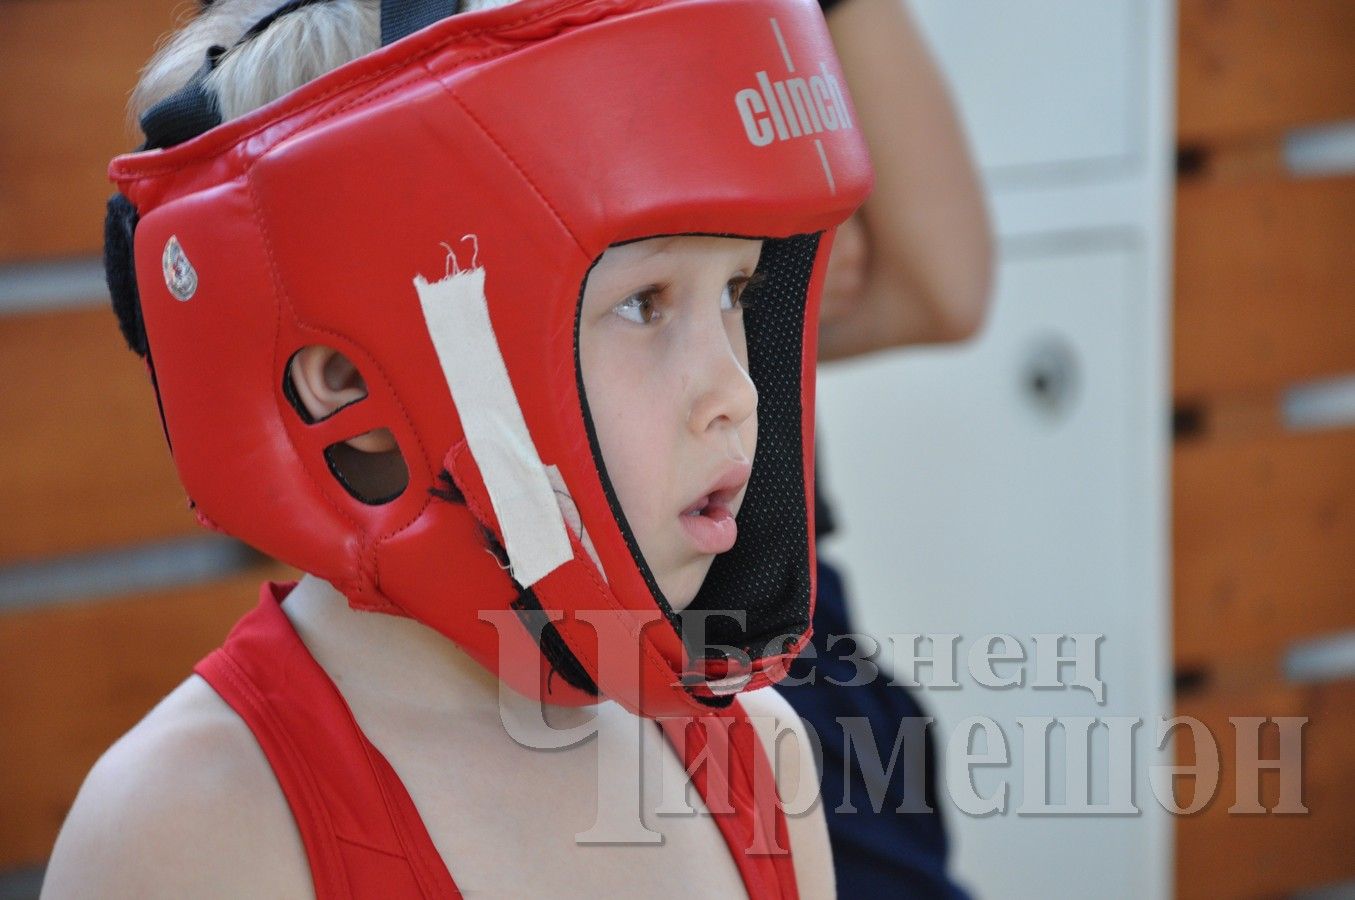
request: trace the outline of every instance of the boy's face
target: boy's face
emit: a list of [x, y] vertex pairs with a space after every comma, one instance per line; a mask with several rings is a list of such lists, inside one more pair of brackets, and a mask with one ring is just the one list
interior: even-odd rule
[[706, 236], [681, 236], [649, 239], [609, 248], [590, 272], [583, 295], [579, 334], [581, 367], [589, 409], [609, 477], [638, 545], [658, 584], [675, 610], [691, 603], [717, 554], [730, 549], [737, 534], [734, 518], [742, 504], [757, 439], [757, 393], [749, 375], [743, 311], [738, 302], [744, 280], [756, 272], [762, 241]]

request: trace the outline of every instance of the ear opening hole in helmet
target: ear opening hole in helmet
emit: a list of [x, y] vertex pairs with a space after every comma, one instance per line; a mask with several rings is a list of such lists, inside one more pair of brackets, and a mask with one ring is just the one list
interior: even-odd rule
[[[382, 505], [393, 501], [403, 494], [409, 484], [409, 471], [404, 458], [389, 429], [379, 429], [329, 446], [325, 449], [325, 456], [330, 472], [351, 496], [367, 505]], [[360, 449], [364, 447], [381, 449]]]
[[282, 386], [284, 396], [303, 423], [311, 425], [325, 420], [342, 410], [366, 398], [367, 392], [366, 383], [356, 365], [343, 353], [333, 348], [322, 345], [310, 345], [294, 352], [284, 370]]

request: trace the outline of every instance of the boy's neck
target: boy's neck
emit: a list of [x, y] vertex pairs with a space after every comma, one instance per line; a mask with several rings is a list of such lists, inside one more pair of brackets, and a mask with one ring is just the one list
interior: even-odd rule
[[[410, 711], [440, 716], [499, 716], [500, 680], [449, 639], [412, 618], [354, 610], [341, 593], [325, 580], [306, 574], [284, 600], [281, 607], [316, 660], [345, 695], [355, 692], [379, 697], [383, 703], [394, 703]], [[543, 718], [553, 728], [568, 729], [591, 720], [597, 712], [596, 706], [571, 707], [543, 704]]]

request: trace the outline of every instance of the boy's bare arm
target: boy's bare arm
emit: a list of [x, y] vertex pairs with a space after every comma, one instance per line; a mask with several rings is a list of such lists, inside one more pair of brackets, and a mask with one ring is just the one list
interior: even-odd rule
[[109, 898], [234, 897], [244, 896], [307, 897], [313, 893], [305, 853], [286, 801], [252, 733], [206, 683], [194, 675], [103, 755], [85, 780], [55, 844], [44, 881], [42, 900], [96, 896]]
[[826, 362], [901, 345], [953, 341], [973, 335], [984, 319], [992, 277], [992, 242], [988, 215], [966, 142], [946, 86], [902, 0], [842, 0], [826, 18], [876, 171], [875, 189], [856, 215], [840, 228], [825, 282], [819, 337], [819, 359]]

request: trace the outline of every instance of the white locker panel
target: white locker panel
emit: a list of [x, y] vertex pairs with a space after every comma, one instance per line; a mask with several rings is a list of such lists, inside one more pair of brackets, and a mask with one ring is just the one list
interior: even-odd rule
[[1146, 61], [1143, 0], [910, 0], [910, 5], [951, 84], [979, 162], [994, 186], [1082, 175], [1103, 176], [1133, 168], [1142, 157], [1142, 124]]
[[[946, 809], [954, 844], [953, 873], [986, 898], [1159, 897], [1164, 876], [1158, 844], [1163, 830], [1148, 821], [1165, 815], [1149, 793], [1146, 764], [1174, 762], [1151, 749], [1164, 704], [1165, 626], [1158, 581], [1159, 546], [1150, 460], [1158, 453], [1153, 400], [1145, 391], [1148, 342], [1157, 340], [1146, 297], [1144, 249], [1128, 229], [1005, 256], [989, 321], [978, 338], [959, 348], [911, 350], [821, 370], [819, 412], [825, 480], [842, 531], [823, 543], [824, 556], [842, 563], [860, 629], [875, 634], [958, 633], [956, 689], [922, 690], [942, 751], [962, 718], [983, 715], [998, 721], [1010, 746], [1007, 766], [974, 768], [974, 785], [982, 796], [1010, 783], [1006, 813], [976, 819]], [[1144, 812], [1136, 817], [1031, 817], [1016, 814], [1024, 801], [1022, 735], [1016, 716], [1143, 717], [1135, 736], [1135, 804]], [[1099, 654], [1104, 706], [1085, 690], [1032, 690], [1034, 633], [1103, 633]], [[965, 674], [969, 649], [988, 633], [1011, 633], [1027, 652], [1027, 686], [1002, 690], [977, 685]], [[1107, 796], [1107, 740], [1100, 729], [1093, 733], [1092, 802]], [[1062, 735], [1055, 727], [1049, 766], [1049, 801], [1063, 798]], [[881, 658], [888, 666], [892, 652], [886, 641]]]

